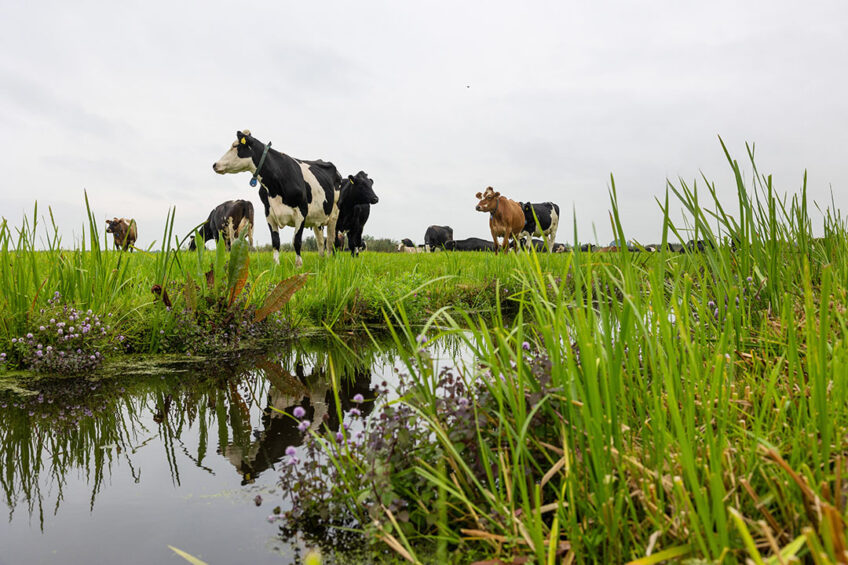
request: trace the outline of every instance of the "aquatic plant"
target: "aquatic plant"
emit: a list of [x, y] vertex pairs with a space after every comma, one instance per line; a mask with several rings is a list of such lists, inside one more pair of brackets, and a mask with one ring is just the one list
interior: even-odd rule
[[111, 322], [111, 313], [102, 318], [91, 310], [83, 312], [64, 302], [57, 290], [48, 301], [46, 307], [41, 309], [32, 317], [34, 329], [21, 336], [12, 338], [9, 354], [3, 353], [3, 358], [8, 367], [60, 374], [72, 374], [93, 370], [100, 366], [108, 354], [120, 349], [124, 337], [116, 331]]

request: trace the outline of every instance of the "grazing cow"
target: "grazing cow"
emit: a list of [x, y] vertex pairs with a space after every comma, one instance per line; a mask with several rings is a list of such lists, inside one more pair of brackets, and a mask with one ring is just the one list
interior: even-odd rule
[[520, 234], [525, 225], [525, 218], [521, 204], [505, 197], [491, 187], [487, 187], [483, 193], [479, 192], [475, 195], [479, 201], [476, 207], [477, 211], [490, 213], [489, 226], [495, 246], [495, 253], [498, 253], [498, 237], [503, 236], [502, 250], [507, 253], [510, 238], [517, 242]]
[[474, 237], [460, 240], [453, 240], [446, 242], [444, 248], [448, 251], [496, 251], [496, 246], [492, 242], [479, 238]]
[[107, 226], [106, 233], [112, 233], [114, 238], [114, 243], [115, 249], [132, 250], [137, 239], [137, 225], [134, 219], [122, 218], [114, 218], [111, 220], [106, 220]]
[[443, 247], [447, 241], [453, 240], [453, 229], [448, 226], [443, 226], [431, 225], [426, 230], [424, 238], [425, 248], [429, 251], [434, 251]]
[[420, 246], [416, 247], [416, 245], [408, 246], [403, 243], [399, 243], [397, 249], [398, 252], [405, 253], [421, 253], [426, 251], [426, 247]]
[[584, 244], [580, 246], [580, 250], [583, 252], [593, 252], [598, 250], [599, 248], [598, 246], [590, 244]]
[[715, 248], [712, 242], [708, 240], [689, 240], [686, 245], [686, 249], [692, 252], [703, 252], [707, 249], [714, 250]]
[[401, 244], [407, 247], [415, 247], [415, 246], [414, 242], [410, 239], [409, 238], [405, 238], [401, 240]]
[[[303, 229], [312, 226], [318, 246], [319, 254], [323, 256], [326, 247], [331, 247], [334, 240], [339, 211], [338, 204], [341, 177], [333, 163], [318, 160], [312, 161], [296, 159], [272, 149], [252, 136], [249, 130], [237, 132], [237, 137], [230, 148], [213, 166], [213, 170], [219, 174], [249, 171], [261, 185], [259, 192], [271, 234], [275, 262], [279, 263], [280, 240], [278, 230], [287, 226], [295, 227], [293, 245], [296, 255], [295, 267], [302, 267], [301, 251]], [[323, 226], [328, 228], [327, 239], [325, 243]]]
[[[250, 201], [242, 200], [230, 200], [219, 205], [211, 211], [206, 221], [200, 229], [199, 232], [204, 242], [222, 237], [228, 249], [233, 240], [245, 232], [249, 240], [250, 247], [253, 247], [254, 208]], [[188, 245], [190, 250], [196, 250], [196, 242], [193, 237]]]
[[544, 237], [548, 244], [548, 248], [552, 253], [559, 220], [559, 206], [551, 202], [543, 203], [523, 203], [522, 206], [525, 218], [525, 224], [520, 237], [526, 241], [534, 236], [539, 237]]
[[570, 246], [566, 244], [562, 243], [555, 243], [552, 248], [553, 253], [564, 253], [570, 251]]
[[343, 181], [338, 202], [339, 215], [336, 227], [338, 233], [346, 233], [349, 248], [353, 257], [361, 250], [365, 248], [362, 239], [362, 232], [370, 214], [370, 206], [378, 203], [378, 199], [373, 190], [373, 180], [368, 178], [365, 172], [361, 171], [354, 176], [350, 176]]

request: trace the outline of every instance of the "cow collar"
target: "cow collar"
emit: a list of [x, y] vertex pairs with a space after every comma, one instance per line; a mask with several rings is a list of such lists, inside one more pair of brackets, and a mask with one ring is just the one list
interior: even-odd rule
[[265, 145], [259, 163], [250, 181], [250, 186], [254, 188], [257, 184], [257, 178], [263, 165], [269, 149], [272, 144], [270, 141]]
[[490, 215], [493, 216], [497, 211], [499, 207], [500, 197], [498, 197], [497, 200], [496, 206], [494, 210], [490, 211]]

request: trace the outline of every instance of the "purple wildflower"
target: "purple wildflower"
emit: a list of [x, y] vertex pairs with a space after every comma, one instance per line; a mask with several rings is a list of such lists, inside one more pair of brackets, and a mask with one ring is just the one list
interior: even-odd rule
[[310, 427], [312, 423], [308, 420], [302, 420], [298, 425], [298, 427], [299, 431], [303, 432], [307, 431]]
[[357, 393], [352, 399], [353, 402], [359, 404], [363, 402], [364, 402], [364, 398], [362, 394]]
[[294, 457], [296, 454], [296, 448], [293, 446], [288, 446], [285, 451], [285, 454], [289, 456]]
[[294, 418], [301, 419], [305, 416], [305, 409], [301, 406], [296, 406], [293, 411]]

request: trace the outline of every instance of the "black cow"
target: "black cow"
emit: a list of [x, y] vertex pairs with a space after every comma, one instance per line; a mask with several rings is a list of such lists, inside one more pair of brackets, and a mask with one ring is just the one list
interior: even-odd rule
[[[334, 164], [322, 160], [312, 161], [296, 159], [272, 149], [252, 136], [248, 130], [237, 132], [237, 138], [230, 148], [213, 166], [213, 170], [220, 174], [250, 171], [261, 184], [259, 192], [271, 234], [275, 262], [279, 263], [280, 240], [278, 230], [286, 226], [295, 227], [293, 245], [296, 255], [295, 267], [302, 266], [301, 250], [303, 227], [312, 227], [318, 244], [319, 254], [323, 255], [326, 247], [331, 246], [334, 240], [339, 211], [338, 202], [341, 177]], [[326, 243], [323, 231], [325, 224], [328, 230]]]
[[491, 241], [479, 238], [468, 238], [461, 240], [452, 240], [445, 242], [444, 246], [445, 250], [452, 251], [495, 251], [495, 244]]
[[337, 225], [337, 232], [347, 234], [348, 246], [353, 257], [361, 250], [365, 248], [362, 239], [363, 228], [369, 217], [371, 204], [377, 204], [379, 200], [373, 190], [373, 180], [369, 178], [365, 172], [361, 171], [354, 176], [349, 176], [342, 183], [338, 204], [339, 214]]
[[595, 245], [591, 244], [583, 244], [579, 247], [582, 252], [586, 252], [595, 251], [599, 249], [599, 247]]
[[689, 240], [686, 245], [687, 250], [691, 252], [703, 252], [708, 249], [714, 250], [715, 248], [712, 242], [708, 240]]
[[406, 247], [411, 247], [409, 248], [415, 247], [415, 246], [414, 242], [410, 239], [409, 238], [405, 238], [401, 240], [401, 243]]
[[[212, 210], [199, 232], [203, 239], [204, 243], [212, 239], [217, 240], [219, 236], [223, 237], [228, 249], [235, 238], [245, 231], [248, 237], [250, 246], [253, 247], [254, 208], [250, 201], [242, 200], [231, 200], [221, 204]], [[196, 240], [192, 238], [189, 245], [190, 250], [196, 250]]]
[[525, 225], [520, 235], [525, 242], [534, 236], [539, 237], [544, 237], [548, 244], [548, 249], [552, 252], [559, 221], [559, 206], [551, 202], [546, 202], [542, 203], [522, 203], [522, 207], [525, 219]]
[[448, 226], [442, 226], [432, 225], [427, 228], [424, 236], [425, 248], [429, 251], [434, 251], [443, 247], [447, 241], [453, 240], [453, 229]]

